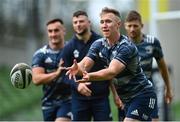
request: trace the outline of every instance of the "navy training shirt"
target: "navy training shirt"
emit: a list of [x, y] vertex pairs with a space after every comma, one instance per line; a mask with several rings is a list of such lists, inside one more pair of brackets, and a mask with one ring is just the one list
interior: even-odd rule
[[[41, 67], [45, 69], [45, 73], [50, 73], [56, 70], [58, 67], [59, 62], [61, 58], [62, 49], [58, 51], [55, 51], [51, 49], [48, 45], [45, 45], [45, 46], [36, 51], [33, 56], [32, 63], [32, 67]], [[47, 84], [43, 84], [43, 93], [42, 104], [45, 105], [49, 104], [60, 99], [62, 99], [66, 97], [70, 96], [71, 92], [70, 87], [66, 82], [64, 79], [64, 73], [62, 73], [59, 78], [58, 78]]]
[[152, 66], [153, 58], [157, 59], [155, 60], [161, 60], [159, 59], [163, 58], [163, 53], [159, 40], [153, 36], [149, 35], [147, 35], [143, 34], [143, 38], [141, 42], [137, 44], [135, 43], [138, 49], [138, 51], [139, 53], [141, 66], [146, 75], [148, 79], [151, 79], [152, 75]]
[[122, 63], [126, 66], [125, 69], [114, 78], [113, 82], [119, 95], [122, 100], [122, 101], [127, 102], [129, 101], [136, 96], [143, 93], [153, 91], [152, 83], [150, 83], [143, 72], [141, 66], [140, 68], [139, 60], [138, 51], [135, 45], [125, 36], [121, 35], [118, 43], [113, 46], [110, 46], [105, 38], [102, 38], [93, 43], [89, 51], [87, 56], [89, 57], [96, 62], [96, 61], [100, 60], [102, 62], [106, 63], [106, 66], [108, 66], [111, 61], [111, 60], [116, 59]]
[[[92, 34], [90, 38], [87, 42], [88, 43], [84, 43], [83, 40], [79, 40], [75, 35], [73, 37], [67, 44], [64, 48], [63, 51], [63, 59], [65, 63], [64, 63], [67, 68], [73, 64], [73, 60], [76, 59], [78, 63], [79, 62], [86, 56], [89, 49], [92, 43], [98, 39], [102, 37], [101, 36], [92, 31]], [[78, 83], [75, 83], [72, 79], [71, 83], [72, 89], [72, 95], [76, 96], [76, 98], [81, 99], [92, 99], [94, 98], [108, 96], [109, 94], [109, 81], [97, 82], [92, 82], [91, 85], [88, 85], [88, 88], [92, 90], [92, 96], [88, 97], [82, 95], [77, 91], [77, 87]], [[92, 67], [91, 71], [96, 71], [104, 68], [105, 64], [106, 63], [100, 62], [96, 62], [96, 65]], [[77, 79], [79, 78], [81, 77], [77, 77]]]

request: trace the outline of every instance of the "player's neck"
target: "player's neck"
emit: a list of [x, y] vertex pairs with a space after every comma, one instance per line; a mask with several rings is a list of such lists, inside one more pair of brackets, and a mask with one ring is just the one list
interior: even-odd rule
[[62, 42], [52, 44], [52, 43], [49, 44], [50, 48], [54, 50], [59, 50], [63, 48], [64, 46], [64, 41], [60, 41]]
[[137, 44], [141, 43], [143, 38], [143, 34], [141, 34], [135, 38], [130, 38], [135, 42], [133, 43]]
[[120, 37], [120, 33], [116, 33], [118, 34], [115, 34], [109, 38], [107, 38], [109, 45], [112, 46], [116, 44], [117, 44], [118, 40], [119, 42]]
[[90, 31], [88, 31], [82, 35], [77, 35], [79, 34], [76, 35], [79, 40], [81, 40], [85, 43], [87, 43], [90, 38], [92, 34], [92, 32]]

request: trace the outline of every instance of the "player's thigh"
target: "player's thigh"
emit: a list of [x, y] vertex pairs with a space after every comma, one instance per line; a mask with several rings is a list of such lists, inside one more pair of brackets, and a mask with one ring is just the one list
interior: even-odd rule
[[94, 121], [111, 121], [112, 119], [111, 109], [110, 107], [109, 98], [107, 97], [102, 97], [104, 98], [100, 98], [92, 100], [92, 108]]
[[126, 112], [126, 116], [127, 118], [131, 118], [137, 120], [143, 121], [147, 121], [151, 120], [151, 117], [152, 113], [154, 110], [157, 103], [157, 98], [155, 93], [153, 92], [149, 92], [145, 94], [142, 94], [136, 97], [126, 106], [125, 105]]
[[84, 100], [74, 98], [76, 99], [74, 99], [73, 97], [72, 102], [72, 107], [73, 121], [90, 121], [91, 119], [92, 113], [90, 105], [89, 100]]
[[54, 121], [56, 118], [56, 108], [52, 106], [43, 106], [42, 109], [43, 117], [44, 121]]
[[71, 119], [63, 117], [58, 117], [60, 118], [56, 118], [55, 122], [71, 122]]
[[67, 100], [65, 101], [64, 101], [57, 107], [56, 118], [59, 118], [63, 119], [64, 118], [71, 119], [72, 115], [71, 108], [71, 100]]

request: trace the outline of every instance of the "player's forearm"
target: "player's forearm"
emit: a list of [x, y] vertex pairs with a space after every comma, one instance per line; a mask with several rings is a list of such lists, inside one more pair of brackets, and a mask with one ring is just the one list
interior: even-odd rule
[[94, 63], [89, 57], [85, 57], [82, 61], [78, 63], [78, 71], [77, 75], [79, 76], [83, 76], [83, 73], [84, 71], [89, 72], [92, 67], [94, 64]]
[[171, 88], [171, 86], [168, 70], [167, 72], [167, 68], [165, 71], [165, 69], [161, 71], [160, 71], [162, 75], [163, 81], [164, 79], [165, 86], [167, 89], [168, 90], [172, 89]]
[[59, 73], [57, 72], [51, 72], [53, 73], [43, 74], [37, 74], [33, 76], [33, 81], [35, 85], [47, 84], [51, 82], [56, 78], [58, 77]]
[[103, 69], [96, 72], [94, 72], [88, 73], [89, 77], [89, 81], [97, 81], [110, 80], [114, 78], [116, 74], [107, 68], [108, 69]]
[[171, 85], [169, 75], [168, 69], [166, 64], [164, 60], [165, 59], [161, 59], [160, 63], [159, 64], [159, 69], [163, 79], [166, 87], [168, 91], [169, 90], [171, 89]]
[[76, 75], [81, 76], [83, 76], [83, 68], [79, 63], [78, 66], [78, 71]]
[[111, 80], [110, 82], [110, 86], [114, 99], [117, 95], [118, 96], [116, 89], [113, 83], [112, 82]]

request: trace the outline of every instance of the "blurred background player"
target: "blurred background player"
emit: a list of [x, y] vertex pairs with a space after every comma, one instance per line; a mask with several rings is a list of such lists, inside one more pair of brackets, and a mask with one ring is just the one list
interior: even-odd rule
[[[75, 81], [72, 81], [72, 106], [73, 120], [76, 121], [91, 121], [92, 118], [95, 121], [108, 121], [112, 120], [110, 106], [108, 97], [109, 95], [109, 81], [105, 80], [102, 82], [95, 82], [90, 84], [88, 83], [75, 83]], [[68, 43], [64, 48], [63, 55], [64, 64], [67, 68], [73, 64], [73, 60], [76, 59], [78, 62], [82, 60], [86, 55], [92, 43], [96, 40], [102, 37], [91, 30], [91, 23], [86, 12], [80, 10], [73, 13], [72, 22], [73, 28], [75, 33], [71, 40]], [[97, 61], [97, 65], [94, 66], [91, 71], [95, 71], [103, 68], [103, 62], [101, 62]]]
[[[67, 68], [67, 75], [71, 78], [75, 76], [76, 74], [83, 75], [83, 78], [76, 81], [80, 82], [95, 81], [99, 82], [101, 81], [114, 79], [113, 82], [115, 85], [119, 96], [124, 104], [125, 116], [124, 121], [128, 122], [129, 121], [151, 121], [151, 115], [155, 105], [157, 104], [155, 92], [153, 88], [152, 83], [149, 82], [140, 66], [139, 60], [138, 51], [135, 45], [125, 36], [121, 35], [120, 31], [121, 23], [120, 14], [117, 10], [106, 7], [102, 9], [100, 16], [100, 28], [104, 37], [100, 39], [95, 41], [91, 46], [86, 57], [85, 57], [77, 64], [76, 60], [72, 66]], [[84, 71], [84, 66], [88, 70], [98, 62], [99, 61], [106, 64], [106, 67], [98, 71], [92, 72], [88, 72], [88, 73]]]
[[54, 19], [47, 22], [47, 32], [49, 39], [49, 43], [38, 50], [37, 50], [33, 56], [32, 63], [33, 81], [35, 85], [43, 85], [42, 109], [44, 120], [45, 121], [70, 121], [71, 110], [70, 87], [66, 82], [65, 84], [64, 76], [63, 74], [61, 64], [62, 66], [63, 62], [61, 59], [60, 61], [61, 57], [62, 50], [64, 46], [64, 41], [65, 29], [63, 25], [63, 21], [60, 19]]
[[[172, 94], [171, 83], [169, 77], [168, 69], [164, 59], [163, 51], [162, 50], [159, 40], [153, 36], [142, 33], [143, 24], [141, 19], [141, 15], [136, 11], [133, 10], [129, 12], [125, 20], [125, 29], [127, 33], [127, 35], [136, 45], [138, 49], [140, 57], [140, 61], [142, 68], [144, 71], [147, 77], [151, 82], [152, 80], [152, 65], [153, 59], [154, 57], [158, 65], [159, 70], [161, 74], [165, 84], [165, 89], [164, 93], [165, 97], [165, 100], [167, 104], [171, 103], [172, 99]], [[153, 112], [152, 117], [154, 121], [157, 121], [158, 119], [158, 107], [155, 108], [157, 109]], [[153, 81], [152, 83], [154, 84]]]

